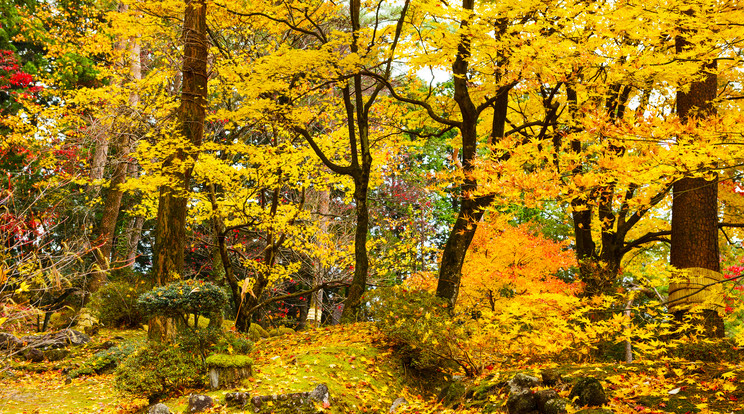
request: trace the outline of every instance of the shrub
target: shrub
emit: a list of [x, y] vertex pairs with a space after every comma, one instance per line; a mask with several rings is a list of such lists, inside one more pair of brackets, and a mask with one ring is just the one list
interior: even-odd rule
[[133, 285], [123, 282], [111, 282], [103, 287], [92, 296], [90, 306], [95, 312], [97, 318], [103, 325], [111, 327], [127, 327], [132, 328], [140, 326], [144, 320], [137, 303], [137, 298], [143, 291], [142, 285]]
[[225, 292], [216, 285], [208, 282], [193, 280], [184, 280], [156, 288], [139, 296], [137, 302], [144, 314], [149, 315], [158, 315], [170, 317], [182, 317], [185, 321], [187, 313], [209, 317], [211, 322], [221, 325], [221, 312], [227, 300]]
[[416, 369], [423, 371], [451, 366], [455, 363], [461, 366], [469, 373], [477, 371], [466, 352], [467, 332], [463, 323], [455, 320], [448, 314], [446, 301], [425, 291], [408, 291], [399, 287], [379, 291], [371, 309], [372, 316], [380, 330], [391, 343], [404, 362]]
[[116, 387], [123, 391], [145, 397], [152, 401], [179, 389], [187, 387], [199, 387], [205, 384], [205, 374], [201, 359], [196, 355], [183, 351], [180, 347], [151, 343], [130, 356], [116, 370]]
[[74, 378], [85, 375], [92, 375], [106, 372], [115, 368], [130, 355], [134, 353], [140, 347], [139, 343], [126, 343], [95, 353], [91, 358], [87, 360], [78, 368], [70, 372], [69, 377]]

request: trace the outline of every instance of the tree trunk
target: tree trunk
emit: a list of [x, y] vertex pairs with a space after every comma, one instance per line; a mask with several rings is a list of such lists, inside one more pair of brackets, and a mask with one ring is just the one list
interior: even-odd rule
[[369, 229], [369, 214], [367, 202], [367, 198], [369, 181], [369, 170], [365, 168], [365, 172], [361, 174], [362, 178], [355, 181], [355, 185], [354, 200], [356, 204], [356, 214], [357, 224], [355, 234], [355, 242], [354, 249], [355, 265], [353, 278], [349, 288], [343, 314], [344, 320], [350, 321], [354, 321], [358, 320], [362, 317], [361, 312], [363, 296], [366, 286], [366, 281], [369, 270], [369, 262], [366, 243]]
[[[678, 269], [698, 267], [720, 272], [718, 240], [718, 228], [717, 177], [710, 180], [698, 177], [685, 177], [674, 183], [673, 189], [670, 264]], [[678, 91], [677, 96], [677, 113], [682, 122], [694, 122], [716, 113], [713, 104], [717, 94], [716, 61], [702, 67], [704, 78], [692, 84], [688, 92]], [[723, 337], [725, 333], [723, 321], [716, 310], [705, 310], [704, 315], [704, 324], [706, 335], [712, 337]], [[692, 46], [686, 39], [685, 34], [690, 34], [689, 29], [675, 39], [675, 51], [681, 53]], [[687, 142], [678, 139], [678, 145], [690, 145], [694, 138], [685, 138]], [[685, 314], [685, 310], [675, 311], [675, 317], [681, 321]]]
[[[459, 291], [462, 269], [466, 253], [474, 237], [478, 223], [482, 217], [484, 208], [492, 201], [491, 197], [477, 197], [474, 193], [478, 187], [477, 181], [471, 176], [475, 163], [478, 137], [477, 132], [478, 112], [469, 94], [469, 87], [467, 79], [468, 65], [471, 45], [468, 33], [463, 33], [460, 38], [457, 55], [453, 64], [454, 86], [454, 99], [458, 105], [462, 119], [459, 128], [462, 141], [462, 165], [464, 177], [460, 190], [461, 201], [457, 219], [451, 230], [443, 251], [438, 280], [436, 296], [446, 299], [451, 307], [455, 305]], [[474, 0], [462, 0], [463, 9], [472, 11], [474, 7]], [[463, 20], [460, 26], [461, 30], [467, 30], [469, 24], [468, 20]], [[501, 125], [495, 118], [494, 125]], [[494, 116], [498, 116], [496, 110]]]
[[[187, 195], [189, 190], [191, 174], [203, 136], [207, 99], [207, 70], [208, 44], [206, 34], [206, 0], [187, 0], [185, 7], [183, 32], [184, 46], [184, 56], [182, 74], [183, 80], [181, 102], [179, 109], [179, 129], [185, 144], [163, 161], [163, 173], [169, 177], [171, 184], [161, 187], [156, 221], [154, 274], [158, 285], [163, 285], [169, 282], [175, 274], [181, 275], [184, 268], [184, 251], [186, 235], [185, 229], [187, 208]], [[150, 339], [168, 339], [167, 324], [160, 324], [165, 328], [165, 332], [155, 332], [149, 335]]]
[[[130, 132], [126, 126], [122, 126], [115, 142], [115, 150], [116, 160], [114, 164], [114, 169], [103, 207], [102, 217], [97, 230], [98, 235], [95, 243], [98, 247], [94, 254], [98, 267], [88, 285], [88, 291], [95, 292], [105, 283], [112, 256], [113, 241], [124, 192], [118, 187], [126, 181], [129, 165], [131, 147]], [[140, 44], [138, 38], [130, 38], [125, 44], [129, 51], [128, 56], [123, 63], [128, 60], [130, 72], [133, 79], [141, 80]], [[129, 97], [129, 108], [139, 103], [139, 95], [132, 90]], [[119, 12], [126, 12], [127, 6], [123, 4], [119, 4]]]
[[[329, 223], [328, 216], [330, 212], [330, 190], [318, 191], [318, 233], [325, 235], [328, 233]], [[320, 326], [322, 320], [323, 310], [323, 291], [322, 289], [315, 292], [310, 295], [308, 315], [307, 316], [307, 324], [314, 327]], [[313, 289], [324, 282], [326, 269], [319, 257], [315, 258], [313, 268]], [[324, 243], [316, 242], [318, 250], [322, 251], [329, 248]]]

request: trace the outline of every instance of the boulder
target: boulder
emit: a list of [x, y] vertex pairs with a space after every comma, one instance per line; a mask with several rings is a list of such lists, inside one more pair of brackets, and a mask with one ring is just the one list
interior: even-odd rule
[[[250, 399], [250, 403], [254, 413], [315, 413], [319, 412], [315, 408], [316, 403], [321, 404], [325, 408], [330, 407], [330, 397], [328, 387], [324, 384], [320, 384], [311, 392], [307, 392], [286, 394], [262, 396], [256, 396]], [[237, 401], [237, 398], [243, 398], [240, 396], [232, 396], [233, 401]]]
[[158, 403], [149, 407], [147, 414], [171, 414], [170, 410], [169, 409], [166, 405], [162, 403]]
[[550, 369], [546, 369], [541, 372], [542, 381], [543, 385], [547, 386], [551, 386], [551, 387], [563, 382], [563, 380], [560, 373]]
[[187, 412], [190, 413], [195, 413], [204, 411], [214, 406], [215, 405], [214, 400], [210, 397], [205, 395], [191, 394], [189, 396]]
[[22, 341], [10, 333], [0, 332], [0, 350], [5, 350], [12, 351], [19, 348], [23, 347], [23, 341]]
[[567, 407], [567, 401], [559, 398], [555, 398], [547, 401], [544, 406], [542, 413], [545, 414], [563, 414], [567, 413], [566, 405]]
[[541, 390], [535, 393], [536, 398], [537, 408], [541, 413], [545, 411], [545, 407], [548, 401], [553, 400], [559, 398], [558, 394], [555, 390], [549, 389]]
[[225, 394], [225, 404], [229, 407], [233, 407], [242, 408], [246, 406], [250, 402], [251, 398], [250, 394], [246, 392], [234, 392]]
[[388, 412], [388, 414], [395, 414], [399, 411], [398, 410], [408, 405], [408, 404], [407, 400], [403, 397], [398, 397], [392, 404]]
[[52, 362], [59, 361], [65, 358], [70, 355], [70, 351], [66, 349], [53, 349], [55, 348], [44, 351], [44, 355], [48, 361]]
[[33, 348], [29, 348], [29, 349], [24, 350], [23, 355], [25, 359], [31, 362], [35, 362], [36, 363], [44, 361], [45, 357], [43, 352], [37, 349]]
[[594, 407], [603, 405], [608, 401], [602, 385], [598, 379], [591, 377], [586, 377], [578, 380], [571, 390], [569, 397], [578, 407], [587, 406]]
[[512, 379], [508, 381], [510, 392], [517, 392], [536, 387], [540, 385], [540, 380], [536, 377], [521, 373], [517, 373]]
[[62, 329], [62, 330], [39, 336], [28, 336], [21, 338], [21, 341], [25, 343], [30, 347], [35, 348], [51, 349], [52, 348], [63, 348], [70, 345], [77, 346], [90, 342], [90, 337], [82, 332], [70, 329]]
[[531, 388], [539, 386], [540, 382], [538, 378], [521, 373], [517, 373], [512, 379], [507, 382], [509, 389], [509, 393], [506, 406], [509, 414], [524, 414], [536, 411], [538, 407], [537, 395]]

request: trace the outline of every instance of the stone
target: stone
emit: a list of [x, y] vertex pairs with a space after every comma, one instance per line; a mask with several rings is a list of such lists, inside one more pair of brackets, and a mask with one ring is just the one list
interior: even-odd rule
[[36, 363], [44, 361], [44, 353], [38, 349], [32, 348], [31, 348], [24, 350], [23, 355], [25, 359], [31, 362], [35, 362]]
[[408, 405], [408, 401], [403, 397], [398, 397], [392, 404], [388, 412], [388, 414], [395, 414], [399, 411], [398, 410]]
[[580, 407], [587, 406], [593, 407], [603, 405], [608, 401], [602, 385], [598, 379], [591, 377], [586, 377], [578, 380], [571, 390], [568, 398], [576, 403], [574, 404]]
[[242, 408], [246, 406], [249, 402], [251, 398], [250, 394], [246, 392], [234, 392], [225, 394], [225, 404], [229, 407], [235, 407]]
[[318, 402], [322, 402], [326, 406], [330, 406], [330, 395], [329, 390], [326, 384], [319, 384], [314, 390], [310, 392], [309, 397], [310, 399]]
[[563, 382], [563, 380], [559, 372], [549, 369], [541, 371], [542, 383], [546, 386], [551, 386], [551, 387]]
[[77, 346], [90, 342], [90, 337], [82, 332], [70, 329], [64, 329], [59, 331], [40, 336], [28, 336], [21, 338], [21, 341], [28, 344], [28, 346], [35, 348], [51, 349], [52, 348], [63, 348], [70, 345]]
[[187, 412], [190, 413], [195, 413], [204, 411], [214, 406], [214, 400], [210, 397], [205, 395], [191, 394], [189, 396]]
[[[300, 413], [304, 414], [309, 413], [317, 413], [314, 402], [321, 403], [324, 408], [329, 408], [331, 400], [328, 388], [325, 384], [320, 384], [311, 392], [294, 393], [288, 394], [272, 395], [249, 397], [252, 410], [255, 413]], [[234, 395], [230, 399], [236, 402], [244, 396]]]
[[70, 355], [70, 351], [66, 349], [53, 349], [55, 348], [45, 351], [44, 350], [44, 355], [48, 361], [53, 362], [59, 361], [64, 359]]
[[544, 406], [542, 413], [545, 414], [563, 414], [567, 413], [566, 405], [567, 407], [567, 401], [559, 398], [555, 398], [547, 401]]
[[510, 392], [514, 393], [518, 392], [535, 387], [540, 386], [540, 381], [538, 378], [522, 373], [517, 373], [512, 379], [508, 381]]
[[510, 392], [507, 401], [507, 412], [510, 414], [524, 414], [531, 413], [537, 410], [537, 395], [530, 389], [525, 389], [518, 392]]
[[170, 410], [169, 409], [166, 405], [162, 403], [158, 403], [149, 407], [147, 414], [171, 414]]
[[559, 398], [558, 394], [555, 390], [549, 389], [541, 390], [535, 393], [537, 405], [537, 408], [540, 412], [544, 412], [546, 404], [548, 401]]
[[0, 350], [5, 350], [12, 351], [19, 348], [23, 347], [23, 342], [19, 339], [13, 335], [5, 332], [0, 332]]

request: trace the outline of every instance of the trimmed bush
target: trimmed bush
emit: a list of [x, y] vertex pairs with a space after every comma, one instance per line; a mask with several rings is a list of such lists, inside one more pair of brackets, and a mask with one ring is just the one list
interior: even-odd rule
[[114, 369], [124, 360], [138, 349], [140, 345], [136, 343], [125, 343], [108, 349], [100, 351], [93, 355], [90, 359], [86, 360], [82, 366], [70, 372], [69, 377], [74, 378], [81, 376], [100, 374]]
[[187, 387], [202, 387], [205, 382], [205, 375], [201, 359], [196, 355], [185, 352], [179, 347], [169, 346], [156, 343], [152, 343], [138, 351], [125, 360], [116, 370], [116, 387], [120, 390], [147, 398], [151, 401], [168, 394], [176, 390]]
[[194, 280], [184, 280], [156, 288], [141, 295], [137, 302], [144, 314], [149, 315], [157, 315], [171, 317], [184, 317], [188, 314], [194, 314], [209, 317], [212, 322], [219, 322], [211, 319], [217, 317], [221, 325], [221, 312], [228, 299], [225, 292], [216, 285], [212, 283]]

